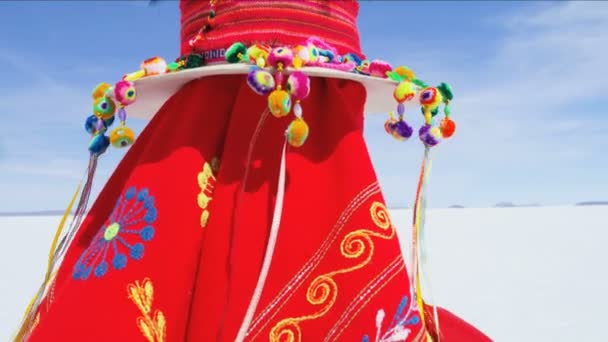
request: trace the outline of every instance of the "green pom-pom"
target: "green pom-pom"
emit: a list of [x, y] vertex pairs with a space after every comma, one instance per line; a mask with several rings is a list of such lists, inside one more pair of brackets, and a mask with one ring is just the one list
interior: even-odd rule
[[167, 69], [171, 72], [174, 72], [179, 70], [180, 68], [180, 64], [177, 62], [172, 62], [167, 65]]
[[423, 81], [418, 79], [414, 79], [413, 81], [412, 79], [412, 84], [413, 83], [419, 87], [423, 88], [427, 88], [429, 86]]
[[399, 83], [401, 83], [404, 79], [402, 76], [397, 73], [393, 71], [387, 73], [388, 78]]
[[238, 43], [238, 42], [233, 44], [233, 45], [229, 47], [225, 54], [226, 60], [230, 63], [237, 63], [245, 59], [247, 55], [247, 47], [242, 43]]
[[441, 83], [437, 88], [440, 92], [445, 100], [447, 100], [451, 101], [453, 98], [453, 92], [451, 86], [446, 83]]

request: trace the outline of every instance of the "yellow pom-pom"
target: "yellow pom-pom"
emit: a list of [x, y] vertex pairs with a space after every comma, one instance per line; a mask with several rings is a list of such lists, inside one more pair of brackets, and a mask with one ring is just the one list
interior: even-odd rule
[[115, 147], [120, 148], [130, 146], [134, 142], [135, 138], [135, 133], [129, 128], [125, 126], [120, 126], [111, 131], [110, 136], [110, 143]]
[[277, 89], [277, 90], [272, 91], [268, 97], [268, 106], [270, 111], [274, 116], [278, 118], [286, 116], [290, 112], [292, 104], [290, 96], [288, 92], [284, 90]]
[[414, 97], [416, 93], [414, 87], [412, 83], [408, 81], [404, 81], [399, 84], [395, 89], [393, 94], [396, 101], [400, 103], [404, 102], [409, 101], [414, 98]]
[[96, 100], [100, 98], [105, 96], [107, 92], [111, 87], [111, 85], [107, 83], [104, 82], [99, 84], [93, 89], [92, 96], [93, 100]]
[[309, 127], [305, 121], [301, 118], [295, 118], [290, 124], [287, 130], [287, 139], [289, 144], [294, 147], [298, 147], [302, 146], [305, 142], [308, 136], [309, 132]]
[[411, 70], [404, 66], [400, 66], [396, 68], [395, 67], [394, 72], [405, 79], [409, 81], [411, 81], [415, 79], [415, 73]]
[[432, 87], [428, 87], [423, 90], [420, 95], [420, 102], [423, 107], [432, 110], [436, 108], [443, 102], [443, 98], [440, 91], [436, 88]]

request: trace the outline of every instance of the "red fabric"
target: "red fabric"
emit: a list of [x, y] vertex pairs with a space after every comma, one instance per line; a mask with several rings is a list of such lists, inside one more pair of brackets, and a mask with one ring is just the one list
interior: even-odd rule
[[[340, 54], [353, 53], [361, 55], [361, 50], [357, 25], [359, 6], [357, 1], [296, 0], [219, 0], [215, 6], [217, 16], [211, 25], [211, 30], [205, 34], [205, 39], [201, 46], [202, 51], [226, 48], [238, 41], [249, 45], [253, 43], [275, 44], [292, 46], [304, 43], [309, 38], [315, 36], [334, 46]], [[180, 6], [181, 14], [181, 55], [190, 53], [189, 40], [196, 35], [207, 22], [210, 5], [209, 1], [181, 0]]]
[[[251, 92], [243, 76], [205, 78], [189, 83], [168, 101], [145, 129], [101, 192], [68, 252], [55, 281], [39, 308], [39, 318], [28, 340], [35, 341], [234, 341], [254, 289], [262, 262], [272, 218], [284, 129], [291, 119], [268, 116], [256, 138], [254, 132], [266, 107], [266, 99]], [[417, 309], [412, 303], [408, 277], [397, 238], [391, 224], [362, 136], [365, 90], [360, 84], [342, 80], [312, 79], [310, 96], [302, 104], [311, 133], [302, 148], [287, 150], [287, 181], [283, 217], [271, 269], [246, 341], [286, 341], [290, 331], [296, 341], [362, 341], [365, 335], [374, 340], [379, 309], [386, 313], [381, 325], [381, 336], [397, 324], [408, 330], [407, 341], [415, 341], [423, 335]], [[198, 177], [205, 164], [216, 158], [220, 161], [214, 177]], [[116, 269], [113, 262], [117, 251], [128, 257], [123, 269]], [[98, 267], [83, 281], [83, 260]], [[209, 180], [204, 194], [212, 200], [200, 204], [201, 181]], [[247, 172], [247, 154], [252, 145], [251, 166]], [[210, 214], [204, 228], [201, 220], [203, 212]], [[105, 273], [99, 266], [104, 259], [109, 265]], [[101, 252], [106, 242], [110, 246], [105, 255]], [[144, 248], [143, 254], [135, 246], [140, 242]], [[129, 297], [132, 292], [140, 302]]]

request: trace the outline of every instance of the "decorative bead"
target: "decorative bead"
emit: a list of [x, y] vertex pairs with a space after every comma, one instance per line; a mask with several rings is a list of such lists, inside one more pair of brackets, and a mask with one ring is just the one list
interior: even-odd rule
[[454, 99], [453, 91], [450, 85], [446, 83], [441, 83], [437, 88], [442, 95], [444, 99], [450, 101]]
[[150, 76], [164, 74], [167, 69], [167, 63], [163, 58], [159, 57], [153, 57], [143, 61], [141, 67], [145, 72], [145, 76]]
[[380, 60], [375, 60], [370, 63], [369, 68], [369, 72], [371, 76], [386, 78], [389, 76], [386, 74], [392, 70], [392, 66], [388, 63]]
[[438, 88], [431, 87], [427, 87], [421, 92], [420, 97], [420, 103], [425, 107], [427, 107], [433, 109], [437, 107], [442, 101], [442, 97], [441, 93], [436, 89]]
[[93, 154], [99, 155], [104, 153], [107, 149], [110, 144], [109, 138], [106, 136], [102, 134], [96, 134], [91, 140], [89, 144], [88, 150]]
[[178, 62], [172, 62], [168, 64], [167, 67], [168, 72], [176, 72], [180, 70], [182, 66], [183, 65]]
[[268, 97], [268, 104], [270, 112], [277, 118], [284, 117], [290, 112], [292, 103], [291, 104], [291, 99], [288, 93], [284, 90], [273, 90]]
[[397, 107], [397, 111], [398, 115], [402, 116], [403, 115], [404, 115], [405, 110], [405, 106], [403, 102], [402, 102], [400, 103], [399, 103]]
[[260, 95], [267, 95], [271, 93], [275, 87], [275, 81], [272, 74], [264, 70], [260, 69], [254, 69], [249, 72], [247, 78], [247, 82], [251, 89], [255, 92]]
[[455, 133], [456, 125], [454, 121], [446, 117], [447, 118], [443, 118], [441, 122], [439, 127], [442, 135], [445, 138], [449, 138]]
[[432, 147], [436, 145], [440, 142], [441, 136], [441, 132], [435, 126], [434, 128], [430, 125], [429, 124], [425, 124], [420, 128], [419, 133], [419, 137], [422, 142], [428, 147]]
[[212, 9], [211, 9], [208, 15], [209, 18], [215, 18], [216, 14], [216, 11]]
[[288, 127], [286, 134], [287, 136], [287, 140], [290, 145], [294, 147], [301, 147], [305, 142], [309, 134], [309, 127], [305, 121], [301, 118], [297, 118], [292, 121]]
[[451, 110], [448, 104], [446, 104], [444, 108], [444, 113], [447, 117], [448, 116], [451, 114]]
[[245, 58], [247, 55], [247, 47], [242, 43], [238, 42], [233, 44], [226, 50], [225, 55], [226, 60], [230, 63], [238, 63], [245, 60]]
[[298, 100], [294, 105], [293, 107], [294, 115], [299, 118], [303, 117], [302, 116], [303, 111], [301, 105], [301, 104]]
[[280, 70], [289, 67], [292, 63], [294, 57], [293, 53], [289, 48], [282, 47], [272, 49], [268, 57], [268, 62], [271, 66]]
[[102, 120], [98, 118], [96, 122], [95, 123], [95, 128], [96, 132], [100, 132], [105, 131], [106, 127], [104, 120]]
[[127, 106], [135, 102], [136, 96], [136, 92], [135, 87], [133, 83], [129, 81], [122, 80], [117, 83], [114, 87], [114, 91], [115, 99], [123, 106]]
[[123, 75], [122, 80], [133, 81], [134, 81], [146, 76], [145, 74], [145, 70], [142, 69], [134, 72]]
[[280, 72], [275, 74], [275, 82], [278, 87], [282, 86], [283, 82], [283, 73]]
[[133, 143], [135, 139], [135, 135], [133, 131], [129, 128], [125, 126], [121, 126], [112, 130], [109, 138], [111, 143], [114, 147], [121, 148], [129, 146]]
[[110, 99], [106, 97], [102, 97], [94, 100], [93, 110], [94, 114], [99, 118], [103, 120], [108, 119], [114, 115], [116, 111], [116, 106], [114, 102]]
[[119, 108], [117, 114], [120, 121], [122, 122], [126, 121], [127, 114], [125, 109], [123, 108]]
[[111, 85], [107, 83], [104, 82], [99, 84], [93, 89], [92, 96], [93, 100], [96, 100], [100, 98], [105, 96], [107, 91], [111, 88]]
[[300, 71], [294, 71], [289, 77], [287, 81], [287, 91], [297, 100], [303, 100], [309, 95], [310, 91], [310, 80], [308, 76], [304, 73]]
[[414, 87], [412, 83], [408, 81], [402, 81], [395, 89], [393, 95], [395, 100], [400, 103], [403, 102], [409, 101], [415, 97], [416, 93]]

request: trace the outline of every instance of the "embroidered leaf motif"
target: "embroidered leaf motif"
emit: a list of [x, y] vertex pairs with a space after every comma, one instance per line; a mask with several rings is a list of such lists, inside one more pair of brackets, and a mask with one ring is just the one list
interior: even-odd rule
[[[216, 168], [212, 166], [208, 163], [203, 164], [203, 169], [197, 176], [198, 184], [201, 190], [197, 197], [197, 202], [198, 206], [202, 209], [200, 220], [200, 224], [203, 229], [207, 225], [209, 217], [209, 212], [208, 208], [209, 204], [213, 197], [213, 193], [215, 186], [216, 178], [214, 174]], [[217, 160], [215, 157], [212, 163], [217, 164]]]
[[166, 320], [164, 315], [161, 310], [156, 310], [152, 317], [152, 309], [154, 298], [154, 288], [150, 279], [146, 278], [141, 284], [137, 281], [133, 284], [129, 284], [127, 287], [128, 296], [138, 308], [142, 315], [142, 316], [137, 317], [137, 325], [144, 337], [150, 342], [164, 342], [166, 335]]

